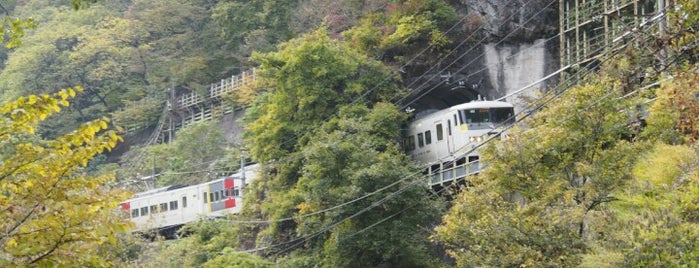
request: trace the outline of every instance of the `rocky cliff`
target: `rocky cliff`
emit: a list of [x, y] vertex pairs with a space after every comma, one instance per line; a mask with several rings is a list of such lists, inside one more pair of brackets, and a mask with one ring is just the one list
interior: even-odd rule
[[[462, 40], [468, 38], [455, 52], [453, 57], [441, 63], [440, 71], [426, 76], [414, 75], [419, 79], [431, 81], [417, 91], [414, 96], [425, 95], [412, 103], [411, 107], [418, 110], [427, 109], [439, 109], [474, 99], [480, 96], [490, 99], [498, 98], [517, 91], [539, 80], [558, 69], [558, 38], [555, 38], [557, 31], [557, 1], [523, 0], [460, 0], [457, 9], [465, 17], [463, 26], [473, 33], [465, 35]], [[555, 84], [555, 79], [549, 79], [533, 86], [521, 94], [514, 95], [507, 100], [520, 104], [520, 96], [531, 94], [536, 90], [542, 90]]]

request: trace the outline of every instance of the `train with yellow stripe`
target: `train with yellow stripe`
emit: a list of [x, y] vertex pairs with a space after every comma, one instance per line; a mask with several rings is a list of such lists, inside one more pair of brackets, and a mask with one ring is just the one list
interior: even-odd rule
[[[478, 161], [478, 152], [471, 150], [490, 136], [498, 132], [499, 128], [514, 123], [514, 108], [512, 104], [500, 101], [477, 100], [419, 116], [411, 121], [404, 136], [403, 145], [406, 150], [415, 160], [431, 167], [430, 169], [443, 169], [442, 164], [448, 162], [462, 163]], [[139, 193], [129, 200], [121, 204], [121, 208], [129, 214], [129, 218], [136, 226], [135, 231], [142, 232], [157, 230], [161, 235], [172, 236], [176, 234], [175, 230], [184, 224], [204, 218], [222, 217], [229, 213], [238, 213], [241, 209], [244, 185], [255, 178], [258, 165], [255, 164], [244, 168], [241, 172], [209, 182], [190, 186], [170, 186]]]
[[169, 236], [174, 236], [177, 229], [186, 223], [204, 218], [222, 217], [229, 213], [238, 213], [242, 206], [243, 186], [256, 178], [257, 165], [246, 166], [242, 171], [228, 176], [200, 184], [188, 186], [168, 186], [136, 194], [130, 199], [121, 204], [121, 209], [128, 214], [129, 218], [135, 225], [134, 231], [141, 232], [156, 230], [162, 235]]
[[440, 165], [446, 162], [471, 162], [478, 161], [479, 156], [478, 152], [474, 150], [479, 144], [487, 139], [492, 135], [499, 135], [499, 130], [515, 122], [514, 106], [508, 102], [498, 101], [476, 100], [470, 102], [457, 105], [445, 109], [417, 115], [415, 119], [411, 121], [404, 136], [403, 146], [408, 154], [417, 161], [426, 165]]

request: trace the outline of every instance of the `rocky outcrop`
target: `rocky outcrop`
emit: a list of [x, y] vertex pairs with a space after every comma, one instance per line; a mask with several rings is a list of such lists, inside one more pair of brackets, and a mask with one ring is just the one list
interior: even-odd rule
[[[439, 71], [429, 75], [414, 75], [420, 78], [429, 77], [433, 80], [417, 92], [415, 96], [425, 95], [410, 105], [418, 110], [429, 109], [440, 109], [481, 97], [495, 99], [519, 90], [545, 77], [558, 69], [558, 40], [555, 36], [557, 32], [557, 1], [523, 0], [461, 0], [457, 10], [464, 16], [463, 25], [464, 39], [469, 38], [454, 54], [453, 58], [443, 60], [440, 64], [441, 68], [433, 68]], [[507, 99], [521, 108], [521, 96], [531, 95], [536, 90], [543, 90], [556, 83], [555, 77], [533, 86], [529, 89]]]
[[558, 31], [557, 16], [557, 1], [527, 0], [459, 0], [461, 5], [457, 8], [471, 20], [475, 20], [481, 23], [480, 31], [487, 36], [487, 39], [491, 42], [517, 43], [528, 42], [554, 35]]

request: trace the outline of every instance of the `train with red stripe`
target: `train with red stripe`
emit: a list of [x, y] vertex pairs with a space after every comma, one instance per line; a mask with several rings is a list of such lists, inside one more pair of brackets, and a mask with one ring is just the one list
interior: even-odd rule
[[135, 231], [144, 233], [148, 231], [157, 230], [160, 235], [171, 237], [176, 235], [176, 230], [186, 223], [206, 218], [224, 217], [226, 214], [239, 212], [242, 206], [243, 186], [256, 178], [257, 165], [246, 166], [241, 172], [201, 184], [186, 186], [168, 186], [135, 194], [131, 199], [121, 203], [121, 208], [135, 225]]
[[[478, 152], [472, 150], [491, 135], [498, 135], [498, 129], [514, 123], [514, 106], [508, 102], [477, 100], [422, 115], [411, 121], [405, 134], [403, 146], [414, 159], [435, 169], [442, 169], [442, 164], [449, 161], [460, 162], [478, 162]], [[175, 230], [186, 223], [205, 218], [222, 217], [229, 213], [237, 213], [241, 210], [244, 184], [255, 178], [258, 165], [251, 165], [236, 174], [201, 184], [189, 186], [170, 186], [139, 193], [129, 200], [121, 204], [123, 210], [128, 212], [130, 220], [135, 223], [135, 231], [144, 232], [151, 230], [159, 230], [160, 235], [173, 236]]]

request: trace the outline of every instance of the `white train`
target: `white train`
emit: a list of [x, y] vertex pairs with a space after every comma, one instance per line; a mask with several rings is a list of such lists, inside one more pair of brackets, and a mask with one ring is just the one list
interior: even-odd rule
[[246, 185], [256, 177], [257, 164], [245, 167], [244, 171], [226, 177], [200, 184], [188, 186], [170, 186], [139, 193], [121, 204], [121, 209], [128, 213], [130, 219], [135, 225], [134, 231], [143, 232], [150, 230], [158, 230], [161, 235], [174, 236], [176, 229], [186, 223], [204, 218], [221, 217], [228, 213], [237, 213], [241, 210], [243, 192], [241, 191], [244, 180]]
[[[498, 132], [499, 127], [514, 123], [514, 107], [509, 103], [497, 101], [474, 101], [430, 113], [413, 120], [410, 124], [404, 139], [404, 147], [413, 158], [427, 166], [430, 174], [436, 170], [445, 170], [464, 163], [478, 161], [478, 153], [471, 150], [490, 135]], [[170, 186], [136, 194], [129, 200], [121, 204], [121, 208], [128, 212], [130, 220], [135, 223], [135, 231], [144, 232], [150, 230], [158, 230], [161, 235], [174, 236], [176, 229], [186, 223], [203, 218], [220, 217], [228, 213], [237, 213], [241, 209], [243, 193], [241, 189], [243, 181], [243, 173], [239, 172], [230, 176], [193, 186]], [[258, 165], [245, 166], [244, 176], [246, 184], [255, 178]], [[432, 179], [434, 183], [442, 183], [445, 179], [443, 174], [441, 177]], [[455, 179], [459, 174], [455, 171], [455, 176], [446, 179]], [[450, 167], [441, 165], [450, 161]]]
[[403, 141], [404, 147], [413, 158], [426, 165], [439, 165], [446, 162], [455, 161], [475, 162], [479, 157], [477, 151], [470, 151], [491, 135], [499, 133], [498, 128], [514, 123], [514, 107], [510, 103], [498, 101], [485, 101], [477, 100], [430, 113], [423, 116], [418, 116], [410, 123]]

